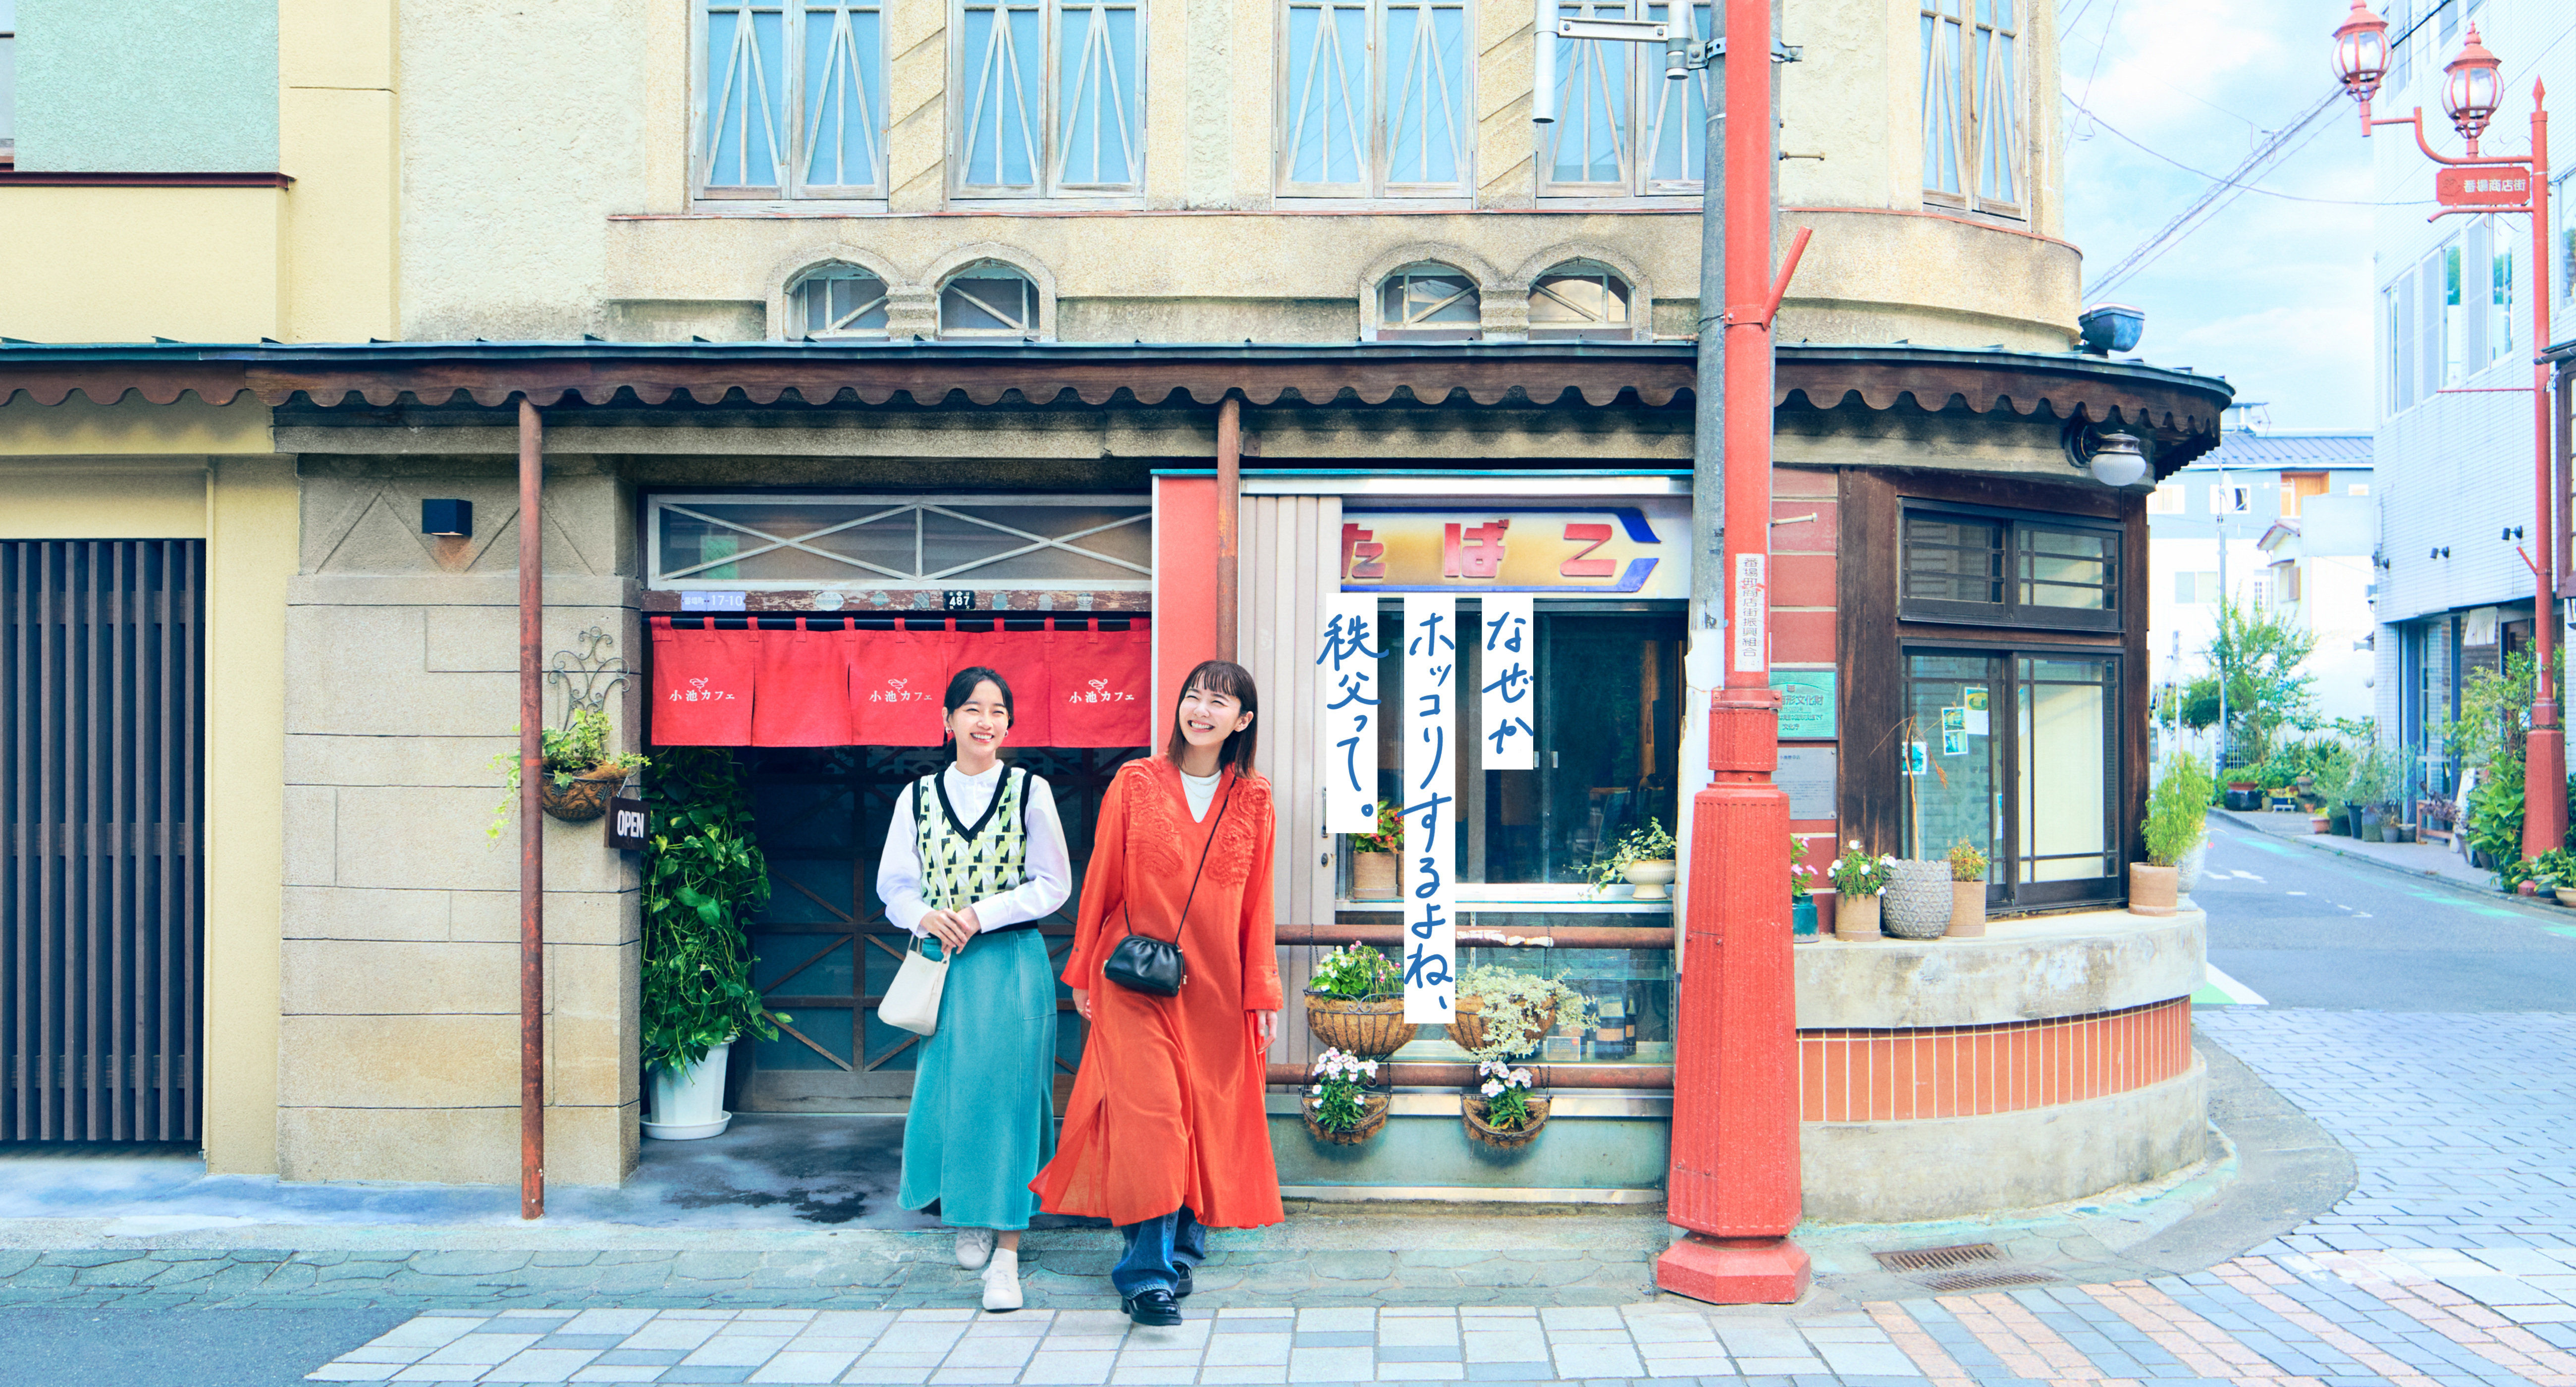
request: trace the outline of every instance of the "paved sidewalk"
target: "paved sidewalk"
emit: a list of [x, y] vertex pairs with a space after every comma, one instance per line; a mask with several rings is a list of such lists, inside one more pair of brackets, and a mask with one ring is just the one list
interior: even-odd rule
[[2213, 809], [2210, 814], [2274, 838], [2285, 839], [2319, 851], [2358, 859], [2418, 877], [2434, 878], [2492, 898], [2500, 895], [2494, 873], [2471, 867], [2466, 856], [2441, 843], [2370, 843], [2354, 837], [2314, 834], [2307, 814]]

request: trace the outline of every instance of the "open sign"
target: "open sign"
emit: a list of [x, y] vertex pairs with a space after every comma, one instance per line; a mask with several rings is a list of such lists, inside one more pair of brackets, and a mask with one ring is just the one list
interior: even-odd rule
[[638, 798], [618, 797], [611, 800], [605, 822], [607, 826], [608, 846], [613, 850], [640, 851], [646, 847], [649, 819], [645, 803]]

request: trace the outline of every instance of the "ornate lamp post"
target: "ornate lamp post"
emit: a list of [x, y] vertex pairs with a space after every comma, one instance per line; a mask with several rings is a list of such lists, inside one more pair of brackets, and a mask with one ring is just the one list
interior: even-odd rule
[[2441, 92], [2444, 109], [2465, 143], [2462, 157], [2446, 156], [2430, 149], [2420, 106], [2403, 118], [2372, 119], [2369, 103], [2388, 65], [2387, 23], [2355, 0], [2348, 18], [2334, 31], [2336, 68], [2347, 92], [2359, 102], [2364, 138], [2379, 125], [2411, 125], [2421, 153], [2438, 164], [2436, 219], [2448, 215], [2522, 213], [2531, 218], [2534, 285], [2532, 330], [2536, 562], [2526, 556], [2535, 578], [2536, 685], [2526, 752], [2526, 797], [2522, 851], [2529, 857], [2561, 846], [2567, 827], [2565, 747], [2552, 669], [2560, 619], [2555, 596], [2562, 581], [2565, 516], [2558, 502], [2567, 495], [2567, 479], [2555, 475], [2548, 410], [2548, 364], [2540, 353], [2549, 344], [2547, 122], [2544, 84], [2534, 80], [2529, 153], [2521, 156], [2482, 156], [2479, 140], [2501, 104], [2500, 59], [2482, 45], [2475, 23], [2469, 25], [2462, 50], [2444, 69]]

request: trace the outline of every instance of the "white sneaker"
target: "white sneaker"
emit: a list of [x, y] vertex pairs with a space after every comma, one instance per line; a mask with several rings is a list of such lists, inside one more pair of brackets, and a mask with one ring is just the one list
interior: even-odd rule
[[991, 1252], [989, 1265], [984, 1268], [982, 1304], [985, 1311], [1000, 1312], [1015, 1311], [1023, 1307], [1023, 1296], [1018, 1275], [1017, 1250], [997, 1247]]
[[988, 1229], [968, 1228], [958, 1230], [955, 1250], [957, 1263], [961, 1268], [972, 1270], [984, 1267], [997, 1246], [997, 1232]]

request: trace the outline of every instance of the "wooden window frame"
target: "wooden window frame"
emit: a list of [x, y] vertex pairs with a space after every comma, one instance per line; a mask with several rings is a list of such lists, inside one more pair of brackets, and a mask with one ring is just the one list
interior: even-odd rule
[[[1274, 191], [1279, 197], [1389, 200], [1472, 199], [1476, 194], [1476, 158], [1478, 139], [1476, 6], [1467, 0], [1281, 0], [1274, 12], [1274, 45], [1277, 55], [1274, 85], [1273, 163]], [[1458, 175], [1452, 182], [1400, 182], [1391, 166], [1387, 82], [1388, 14], [1390, 9], [1458, 9], [1466, 32], [1453, 110], [1449, 113]], [[1297, 58], [1291, 38], [1294, 10], [1364, 10], [1359, 133], [1367, 148], [1358, 152], [1363, 166], [1357, 181], [1298, 181], [1292, 176], [1301, 126], [1296, 108]]]
[[[1700, 195], [1705, 189], [1703, 178], [1657, 178], [1655, 171], [1668, 141], [1679, 140], [1681, 167], [1687, 172], [1704, 144], [1706, 76], [1697, 73], [1681, 82], [1666, 78], [1658, 50], [1637, 44], [1605, 40], [1561, 40], [1547, 34], [1542, 41], [1559, 43], [1556, 69], [1560, 76], [1559, 117], [1539, 135], [1536, 172], [1540, 197], [1635, 197]], [[1619, 174], [1612, 180], [1554, 178], [1557, 144], [1595, 112], [1583, 109], [1588, 93], [1574, 90], [1586, 65], [1595, 63], [1621, 71], [1620, 112], [1625, 122], [1618, 139]], [[1678, 8], [1694, 39], [1708, 36], [1712, 22], [1707, 3], [1679, 5], [1651, 0], [1555, 0], [1555, 11], [1561, 18], [1626, 18], [1639, 9], [1647, 20], [1665, 20]], [[1695, 119], [1691, 91], [1703, 94]]]
[[[1917, 69], [1921, 90], [1919, 129], [1925, 145], [1923, 198], [1928, 205], [2026, 220], [2029, 216], [2029, 167], [2030, 89], [2020, 44], [2027, 27], [2023, 22], [1997, 23], [1994, 17], [2000, 9], [2031, 4], [2038, 0], [1922, 0], [1918, 7], [1921, 29]], [[1956, 157], [1957, 190], [1938, 187], [1931, 176], [1936, 156], [1933, 137], [1937, 122], [1946, 123]], [[2012, 196], [1992, 196], [1985, 180], [1990, 142], [2003, 154], [2013, 186]], [[1998, 76], [1992, 55], [2002, 53], [2005, 71]], [[1996, 93], [1998, 83], [2009, 83], [2010, 91]]]
[[[2129, 546], [2120, 523], [2087, 517], [1907, 498], [1900, 503], [1897, 535], [1898, 609], [1902, 620], [2011, 629], [2056, 630], [2117, 634], [2126, 631], [2127, 604], [2123, 590]], [[1906, 532], [1916, 516], [1949, 518], [1996, 525], [2002, 530], [2003, 602], [1992, 604], [1908, 597], [1903, 592], [1906, 558], [1913, 548]], [[2100, 610], [2047, 606], [2022, 599], [2022, 535], [2035, 531], [2069, 531], [2098, 536], [2107, 541], [2109, 574], [2102, 587], [2109, 605]]]
[[[1149, 40], [1147, 0], [949, 0], [947, 118], [949, 196], [960, 200], [1131, 199], [1143, 194], [1147, 154], [1146, 119], [1149, 85]], [[1036, 181], [1027, 185], [969, 183], [969, 139], [981, 130], [970, 127], [979, 105], [972, 72], [987, 56], [967, 51], [965, 19], [969, 8], [1034, 9], [1039, 13], [1040, 46], [1038, 84]], [[1130, 9], [1134, 15], [1134, 82], [1124, 113], [1132, 141], [1131, 178], [1117, 182], [1075, 182], [1068, 180], [1064, 93], [1061, 77], [1062, 27], [1070, 16], [1086, 15], [1095, 21], [1100, 10]]]
[[[723, 156], [710, 145], [723, 120], [711, 106], [726, 90], [718, 89], [711, 43], [711, 0], [691, 0], [689, 163], [692, 197], [699, 201], [885, 201], [888, 183], [887, 125], [890, 107], [885, 88], [891, 64], [884, 39], [884, 0], [739, 0], [740, 10], [775, 10], [781, 22], [780, 63], [784, 72], [762, 75], [787, 84], [779, 113], [780, 130], [771, 133], [779, 178], [769, 183], [718, 184], [711, 181]], [[861, 77], [871, 82], [861, 119], [871, 128], [875, 163], [873, 182], [829, 184], [808, 181], [816, 131], [808, 120], [808, 100], [827, 100], [806, 91], [808, 21], [817, 14], [845, 16], [851, 12], [874, 13], [879, 21], [875, 72]], [[726, 9], [736, 8], [736, 0], [721, 0]], [[776, 148], [779, 133], [785, 136], [785, 148]]]
[[[2128, 792], [2122, 730], [2129, 715], [2124, 649], [2114, 645], [2038, 643], [1961, 638], [1903, 639], [1897, 652], [1897, 687], [1908, 691], [1913, 682], [1912, 659], [1918, 654], [1980, 655], [2000, 666], [2002, 674], [1990, 685], [1989, 712], [1997, 759], [2007, 783], [1994, 787], [2003, 806], [1990, 855], [1993, 875], [1986, 885], [1988, 907], [2000, 910], [2032, 910], [2117, 902], [2126, 895], [2125, 868], [2135, 859], [2125, 846], [2126, 828], [2121, 810]], [[2096, 661], [2108, 665], [2102, 753], [2105, 789], [2102, 809], [2111, 871], [2100, 877], [2063, 881], [2022, 881], [2020, 875], [2027, 829], [2021, 803], [2027, 787], [2020, 782], [2020, 699], [2026, 683], [2020, 663], [2034, 659]], [[1946, 844], [1908, 844], [1915, 856], [1939, 856]], [[1897, 793], [1908, 794], [1898, 775]]]

